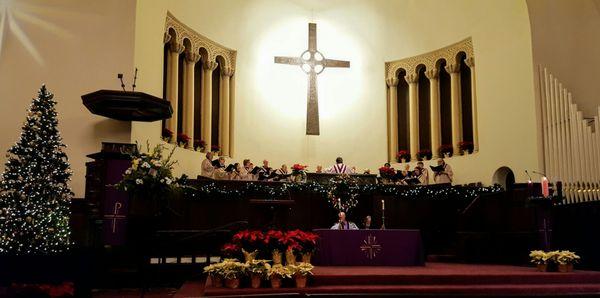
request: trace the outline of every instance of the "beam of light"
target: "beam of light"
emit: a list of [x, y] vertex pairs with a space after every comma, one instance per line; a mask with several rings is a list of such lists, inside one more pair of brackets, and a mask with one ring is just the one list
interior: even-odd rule
[[20, 11], [21, 10], [15, 10], [11, 13], [15, 18], [20, 20], [37, 26], [38, 28], [46, 30], [60, 37], [67, 38], [73, 38], [73, 34], [72, 34], [56, 25], [50, 22], [44, 20], [32, 14]]
[[13, 34], [22, 44], [29, 53], [40, 65], [44, 65], [43, 60], [41, 56], [31, 41], [15, 20], [10, 11], [8, 11], [7, 16], [8, 23], [11, 30]]
[[6, 5], [4, 2], [0, 2], [0, 57], [1, 57], [3, 46], [4, 35], [6, 19], [7, 9]]

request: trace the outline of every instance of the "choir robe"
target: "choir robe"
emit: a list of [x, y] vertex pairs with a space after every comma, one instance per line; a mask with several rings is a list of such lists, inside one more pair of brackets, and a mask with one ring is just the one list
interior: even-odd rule
[[346, 221], [346, 223], [345, 221], [341, 227], [339, 222], [338, 222], [334, 224], [331, 228], [333, 230], [357, 230], [359, 229], [357, 225], [355, 223]]
[[218, 168], [217, 170], [216, 168], [213, 174], [213, 179], [220, 180], [228, 180], [229, 178], [229, 172], [228, 174], [225, 170], [225, 168]]
[[213, 176], [215, 169], [213, 166], [212, 161], [208, 159], [204, 159], [202, 162], [201, 167], [201, 176], [207, 177], [209, 178], [213, 178]]
[[429, 173], [427, 169], [422, 168], [421, 170], [422, 172], [420, 176], [417, 178], [420, 180], [420, 184], [424, 185], [428, 185], [429, 183]]
[[332, 166], [325, 171], [326, 173], [341, 174], [353, 174], [354, 172], [354, 170], [352, 168], [348, 167], [344, 164], [336, 164]]
[[444, 164], [444, 171], [439, 173], [435, 173], [434, 177], [434, 181], [439, 184], [448, 183], [452, 183], [453, 179], [453, 172], [451, 166], [448, 164]]
[[275, 178], [275, 181], [280, 181], [287, 182], [291, 181], [291, 176], [286, 176], [290, 174], [286, 171], [283, 171], [280, 167], [280, 169], [275, 170], [275, 174], [278, 176]]

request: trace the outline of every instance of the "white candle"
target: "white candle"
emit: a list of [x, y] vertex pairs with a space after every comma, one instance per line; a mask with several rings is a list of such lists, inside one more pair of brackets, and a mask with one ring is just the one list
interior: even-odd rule
[[385, 210], [385, 201], [383, 200], [381, 200], [382, 206], [382, 210]]

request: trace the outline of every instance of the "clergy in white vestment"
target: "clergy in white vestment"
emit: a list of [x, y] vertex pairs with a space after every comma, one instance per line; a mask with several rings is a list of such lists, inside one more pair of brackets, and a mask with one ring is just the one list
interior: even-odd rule
[[207, 177], [209, 178], [213, 178], [214, 171], [215, 169], [212, 163], [213, 154], [214, 153], [210, 151], [206, 153], [206, 158], [202, 161], [201, 166], [201, 176]]
[[326, 170], [326, 173], [343, 174], [350, 174], [355, 173], [355, 172], [354, 168], [350, 168], [346, 166], [343, 162], [343, 160], [341, 157], [337, 157], [336, 160], [336, 164], [330, 167], [330, 168]]
[[358, 230], [358, 226], [355, 223], [347, 221], [345, 212], [339, 212], [338, 215], [338, 222], [337, 222], [330, 228], [332, 229], [345, 230]]
[[435, 172], [434, 177], [434, 181], [439, 184], [444, 183], [452, 183], [453, 179], [453, 172], [451, 166], [444, 161], [444, 160], [440, 158], [437, 162], [438, 163], [438, 167], [442, 167], [442, 171]]

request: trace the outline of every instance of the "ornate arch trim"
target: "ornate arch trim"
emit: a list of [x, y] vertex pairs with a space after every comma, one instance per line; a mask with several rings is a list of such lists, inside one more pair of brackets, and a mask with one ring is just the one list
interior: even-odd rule
[[428, 70], [437, 68], [438, 61], [444, 60], [449, 64], [458, 62], [457, 60], [457, 56], [460, 52], [464, 52], [466, 54], [466, 58], [473, 58], [473, 47], [472, 38], [468, 36], [468, 38], [443, 48], [420, 55], [402, 59], [388, 62], [385, 62], [385, 66], [386, 78], [395, 78], [400, 70], [400, 69], [404, 69], [408, 75], [412, 74], [416, 74], [420, 65], [424, 65]]
[[[191, 50], [186, 48], [186, 51], [190, 51], [193, 53], [202, 55], [203, 62], [216, 62], [216, 56], [223, 56], [224, 65], [222, 67], [234, 70], [235, 72], [237, 51], [226, 47], [202, 35], [180, 21], [171, 14], [171, 12], [167, 12], [165, 27], [165, 43], [169, 42], [173, 42], [182, 44], [184, 39], [188, 39], [191, 43]], [[174, 30], [176, 40], [171, 40], [169, 32], [170, 28]], [[199, 51], [202, 47], [206, 51]]]

